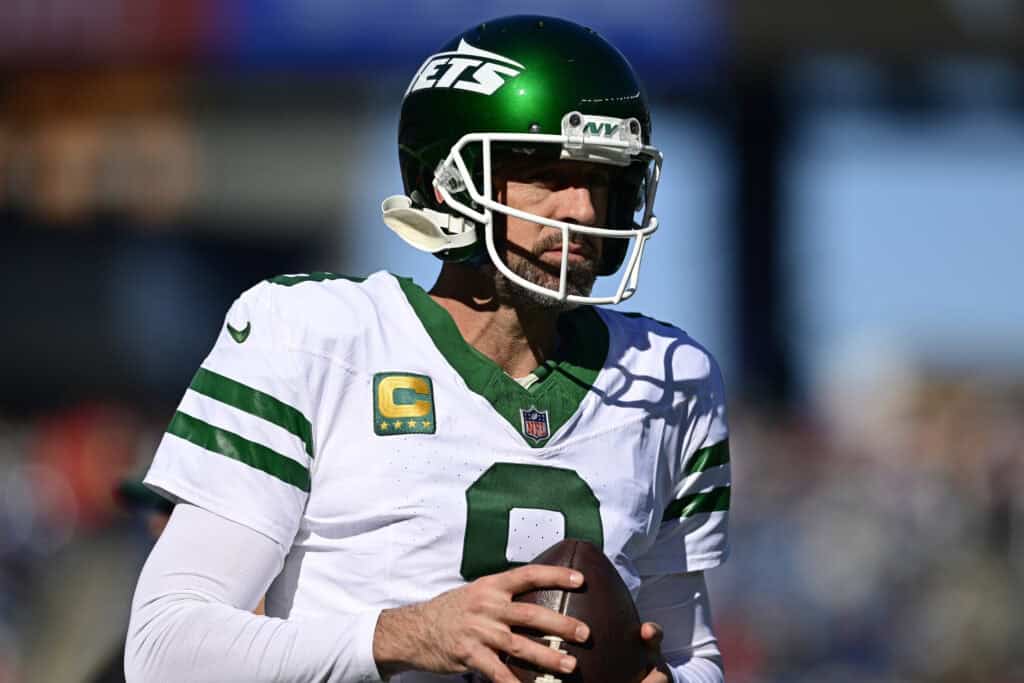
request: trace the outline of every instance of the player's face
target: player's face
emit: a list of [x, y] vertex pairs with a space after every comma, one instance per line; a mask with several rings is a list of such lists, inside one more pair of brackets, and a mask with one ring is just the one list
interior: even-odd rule
[[[575, 224], [605, 226], [608, 202], [609, 166], [573, 161], [547, 161], [539, 164], [513, 163], [504, 165], [497, 175], [498, 200], [513, 208], [543, 217]], [[562, 253], [562, 235], [561, 230], [512, 216], [506, 216], [504, 222], [502, 249], [505, 262], [514, 273], [536, 284], [551, 289], [558, 290]], [[588, 295], [595, 280], [601, 257], [602, 243], [601, 238], [572, 234], [569, 246], [567, 288], [569, 294]], [[516, 287], [527, 300], [547, 307], [566, 308], [565, 303]]]

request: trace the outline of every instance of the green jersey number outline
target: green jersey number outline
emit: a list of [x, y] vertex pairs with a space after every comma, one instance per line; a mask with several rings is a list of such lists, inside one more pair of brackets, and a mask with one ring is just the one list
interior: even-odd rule
[[510, 513], [513, 508], [545, 509], [562, 513], [565, 525], [565, 537], [588, 541], [603, 549], [603, 529], [599, 511], [600, 502], [588, 484], [574, 470], [538, 465], [510, 463], [494, 463], [466, 490], [467, 512], [461, 574], [468, 581], [524, 564], [506, 560], [506, 551], [510, 530]]

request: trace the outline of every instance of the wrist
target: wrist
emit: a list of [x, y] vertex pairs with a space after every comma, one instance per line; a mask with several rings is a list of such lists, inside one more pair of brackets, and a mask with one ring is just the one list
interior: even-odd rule
[[373, 637], [373, 657], [380, 675], [385, 680], [397, 674], [414, 668], [414, 654], [418, 651], [423, 651], [419, 644], [422, 640], [422, 627], [417, 604], [401, 607], [382, 610], [379, 614]]

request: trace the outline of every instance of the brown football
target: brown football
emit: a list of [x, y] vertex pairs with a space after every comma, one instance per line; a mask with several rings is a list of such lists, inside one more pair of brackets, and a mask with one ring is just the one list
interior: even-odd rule
[[641, 623], [631, 594], [614, 566], [595, 545], [581, 540], [567, 539], [552, 546], [536, 557], [531, 563], [570, 567], [581, 571], [585, 578], [583, 587], [575, 590], [550, 589], [527, 592], [515, 597], [516, 601], [538, 604], [583, 621], [590, 627], [590, 638], [583, 644], [547, 638], [537, 631], [517, 630], [540, 643], [565, 651], [577, 658], [577, 666], [572, 674], [564, 674], [536, 669], [531, 663], [512, 658], [506, 661], [512, 672], [524, 683], [640, 683], [652, 665], [640, 634]]

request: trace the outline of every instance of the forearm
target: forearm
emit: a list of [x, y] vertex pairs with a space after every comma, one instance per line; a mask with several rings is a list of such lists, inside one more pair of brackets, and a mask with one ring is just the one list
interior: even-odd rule
[[256, 615], [249, 611], [280, 568], [284, 553], [270, 538], [191, 506], [179, 506], [142, 571], [134, 599], [126, 647], [125, 665], [127, 681], [324, 681], [339, 682], [379, 680], [372, 656], [372, 635], [378, 614], [346, 615], [316, 620], [285, 620]]
[[662, 654], [671, 669], [675, 683], [724, 683], [722, 659], [712, 627], [710, 601], [702, 571], [645, 578], [638, 599], [638, 608], [644, 621], [653, 621], [661, 626], [665, 635], [661, 645]]
[[255, 615], [224, 605], [177, 599], [137, 612], [137, 620], [145, 623], [130, 635], [126, 651], [126, 681], [133, 681], [278, 681], [326, 681], [337, 682], [378, 680], [377, 676], [368, 676], [347, 657], [346, 631], [360, 631], [360, 625], [353, 620], [338, 619], [298, 623]]

